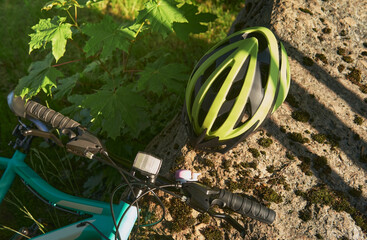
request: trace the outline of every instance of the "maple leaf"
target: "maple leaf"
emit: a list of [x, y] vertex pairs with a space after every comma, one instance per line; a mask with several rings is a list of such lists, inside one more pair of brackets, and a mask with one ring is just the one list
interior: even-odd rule
[[138, 90], [142, 90], [146, 89], [159, 95], [160, 95], [164, 92], [164, 88], [166, 88], [170, 91], [175, 93], [179, 95], [182, 95], [185, 80], [187, 80], [188, 76], [185, 72], [187, 71], [187, 67], [182, 64], [174, 63], [166, 64], [164, 57], [159, 59], [152, 63], [148, 63], [144, 70], [141, 72], [139, 72], [140, 77], [138, 81]]
[[29, 43], [29, 53], [36, 49], [43, 47], [45, 47], [48, 42], [52, 42], [52, 53], [57, 61], [64, 55], [65, 51], [65, 47], [68, 39], [72, 38], [71, 24], [65, 23], [66, 17], [60, 17], [56, 16], [51, 20], [50, 18], [46, 19], [40, 19], [39, 23], [31, 28], [37, 33], [30, 34], [31, 40]]
[[79, 8], [83, 8], [92, 3], [98, 2], [102, 0], [99, 0], [59, 0], [53, 0], [48, 2], [43, 6], [42, 10], [46, 10], [47, 11], [52, 9], [53, 8], [65, 10], [67, 10], [72, 7], [74, 6]]
[[150, 23], [152, 31], [160, 33], [164, 38], [173, 31], [172, 27], [174, 22], [188, 22], [184, 15], [181, 11], [177, 6], [178, 3], [174, 0], [150, 0], [145, 4], [145, 8], [139, 12], [136, 22], [144, 22], [146, 18]]
[[131, 88], [120, 86], [117, 90], [102, 88], [95, 93], [87, 96], [83, 102], [83, 106], [90, 109], [90, 113], [95, 119], [95, 121], [102, 123], [102, 131], [107, 133], [108, 136], [114, 139], [119, 135], [125, 124], [128, 126], [132, 135], [137, 136], [139, 132], [147, 127], [149, 123], [148, 116], [144, 109], [147, 105], [146, 99], [136, 93], [131, 91]]
[[66, 10], [72, 7], [73, 6], [77, 6], [79, 5], [77, 1], [73, 0], [53, 0], [48, 2], [43, 6], [42, 10], [44, 10], [48, 11], [52, 9], [53, 8]]
[[69, 95], [72, 90], [75, 86], [77, 81], [79, 78], [80, 74], [78, 73], [63, 79], [58, 80], [59, 84], [56, 90], [55, 89], [56, 94], [54, 96], [55, 99], [59, 99], [66, 95]]
[[198, 13], [198, 8], [197, 6], [185, 3], [180, 9], [184, 15], [188, 22], [180, 23], [182, 22], [174, 22], [173, 24], [173, 28], [176, 32], [177, 36], [183, 40], [187, 40], [189, 36], [190, 33], [198, 34], [207, 31], [208, 27], [200, 23], [206, 23], [214, 21], [217, 17], [216, 15], [209, 13]]
[[56, 87], [56, 79], [64, 74], [59, 71], [51, 66], [54, 58], [53, 58], [52, 54], [48, 54], [44, 60], [35, 62], [30, 65], [29, 72], [27, 76], [21, 78], [15, 90], [16, 94], [22, 97], [30, 98], [38, 94], [40, 90], [44, 90], [42, 91], [51, 96], [52, 92], [52, 87]]
[[115, 49], [121, 49], [127, 53], [132, 40], [135, 38], [135, 32], [130, 29], [131, 28], [125, 27], [121, 28], [111, 17], [106, 17], [102, 21], [96, 24], [88, 24], [81, 30], [87, 35], [91, 38], [85, 43], [84, 50], [87, 54], [87, 56], [91, 56], [97, 53], [102, 50], [101, 55], [102, 58], [110, 56]]

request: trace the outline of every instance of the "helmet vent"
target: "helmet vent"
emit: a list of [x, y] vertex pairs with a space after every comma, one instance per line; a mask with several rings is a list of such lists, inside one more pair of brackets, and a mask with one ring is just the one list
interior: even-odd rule
[[249, 34], [248, 34], [246, 38], [249, 38], [253, 37], [257, 39], [258, 40], [258, 44], [259, 52], [261, 52], [267, 48], [268, 48], [268, 42], [266, 38], [263, 34], [257, 32], [253, 32]]
[[201, 126], [202, 126], [208, 111], [202, 107], [201, 108], [199, 112], [198, 119], [198, 125]]
[[200, 108], [199, 115], [199, 124], [201, 125], [203, 122], [215, 98], [221, 87], [232, 67], [226, 67], [228, 68], [224, 69], [214, 81], [211, 86], [208, 90], [204, 98]]
[[251, 105], [250, 101], [248, 101], [245, 106], [245, 107], [242, 112], [233, 129], [235, 129], [248, 121], [252, 116]]
[[243, 85], [243, 81], [238, 81], [234, 83], [233, 84], [231, 88], [226, 97], [226, 101], [229, 101], [234, 99], [238, 97], [239, 93], [241, 92], [241, 88]]
[[205, 82], [208, 78], [213, 72], [216, 68], [216, 62], [214, 62], [205, 70], [204, 74], [200, 77], [201, 79], [200, 83], [201, 85], [202, 86], [203, 86]]
[[260, 63], [260, 70], [261, 80], [262, 88], [266, 88], [264, 87], [266, 86], [268, 82], [269, 72], [269, 64], [268, 64], [261, 62]]
[[192, 73], [190, 78], [192, 78], [195, 73], [200, 66], [210, 57], [216, 52], [222, 48], [230, 44], [230, 40], [227, 41], [221, 44], [213, 50], [201, 58], [197, 64], [196, 64], [195, 68]]
[[247, 73], [248, 69], [248, 65], [250, 60], [248, 57], [241, 67], [232, 84], [231, 88], [226, 97], [227, 102], [228, 101], [237, 98], [239, 94], [241, 91], [243, 84], [244, 86], [245, 77]]
[[229, 39], [229, 43], [231, 43], [231, 44], [244, 39], [243, 34], [241, 33], [239, 34], [238, 34]]
[[215, 93], [219, 92], [219, 91], [227, 77], [232, 68], [231, 66], [226, 68], [219, 74], [219, 75], [215, 80], [212, 85], [211, 88]]
[[221, 56], [217, 58], [215, 62], [217, 67], [223, 63], [233, 52], [237, 50], [237, 48], [235, 48], [231, 50]]
[[215, 131], [220, 128], [225, 121], [229, 115], [230, 112], [228, 111], [223, 114], [217, 117], [211, 129], [211, 131]]

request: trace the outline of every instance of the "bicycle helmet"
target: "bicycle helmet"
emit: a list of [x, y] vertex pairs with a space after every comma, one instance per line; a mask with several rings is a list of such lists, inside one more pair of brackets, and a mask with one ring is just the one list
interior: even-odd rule
[[197, 148], [213, 151], [225, 152], [236, 145], [261, 125], [267, 117], [277, 109], [285, 99], [289, 90], [290, 82], [290, 70], [287, 53], [282, 43], [279, 43], [273, 33], [265, 27], [252, 27], [234, 33], [218, 43], [207, 52], [196, 65], [190, 77], [186, 90], [183, 114], [191, 145]]

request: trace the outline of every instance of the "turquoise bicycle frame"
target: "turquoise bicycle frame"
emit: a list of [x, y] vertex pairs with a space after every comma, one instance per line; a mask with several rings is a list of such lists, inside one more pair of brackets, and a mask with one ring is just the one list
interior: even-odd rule
[[[33, 238], [39, 240], [53, 239], [57, 240], [76, 239], [86, 239], [90, 240], [99, 239], [104, 239], [93, 227], [88, 224], [81, 226], [77, 226], [82, 222], [87, 221], [91, 223], [103, 233], [110, 240], [115, 239], [116, 230], [112, 219], [110, 205], [105, 202], [87, 199], [74, 196], [61, 192], [50, 185], [45, 181], [24, 162], [27, 155], [17, 150], [11, 158], [6, 158], [0, 157], [0, 168], [5, 170], [0, 180], [0, 205], [8, 191], [16, 175], [23, 179], [26, 184], [28, 185], [53, 206], [57, 206], [84, 214], [93, 215], [91, 217], [69, 225], [59, 229], [54, 230], [43, 235]], [[118, 231], [122, 240], [128, 238], [137, 218], [137, 212], [136, 207], [132, 206], [125, 215], [121, 222], [120, 227]], [[122, 201], [120, 204], [114, 206], [114, 212], [118, 222], [126, 210], [130, 205]]]

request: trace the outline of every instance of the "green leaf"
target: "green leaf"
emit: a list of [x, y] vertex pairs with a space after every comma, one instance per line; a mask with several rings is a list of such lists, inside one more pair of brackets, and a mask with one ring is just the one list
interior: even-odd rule
[[188, 21], [188, 22], [184, 23], [176, 22], [173, 23], [173, 27], [178, 37], [182, 39], [183, 40], [187, 40], [189, 36], [190, 33], [198, 34], [207, 31], [208, 27], [200, 23], [206, 23], [214, 21], [217, 17], [216, 15], [209, 13], [198, 13], [198, 8], [197, 6], [185, 3], [180, 9]]
[[177, 94], [178, 95], [182, 95], [185, 81], [188, 79], [187, 69], [186, 65], [175, 63], [166, 64], [165, 59], [160, 57], [158, 60], [152, 63], [148, 63], [144, 70], [141, 72], [139, 72], [140, 77], [138, 81], [138, 90], [142, 90], [146, 89], [160, 96], [164, 91], [165, 87], [169, 91]]
[[87, 54], [87, 56], [91, 56], [97, 53], [102, 50], [101, 55], [102, 58], [106, 57], [111, 56], [114, 50], [121, 49], [127, 53], [132, 40], [135, 38], [135, 32], [130, 29], [126, 27], [121, 28], [111, 17], [106, 17], [102, 21], [96, 24], [88, 24], [81, 30], [87, 35], [91, 37], [86, 43], [84, 50]]
[[35, 62], [30, 65], [29, 71], [28, 75], [20, 79], [15, 91], [16, 94], [22, 97], [30, 98], [38, 94], [40, 90], [51, 96], [52, 92], [52, 87], [56, 87], [56, 79], [64, 74], [59, 71], [51, 66], [54, 58], [51, 54], [48, 54], [44, 60]]
[[59, 0], [53, 0], [48, 2], [43, 6], [42, 10], [46, 10], [47, 11], [52, 9], [53, 8], [58, 9], [67, 10], [72, 7], [84, 8], [85, 7], [90, 4], [101, 1], [101, 0]]
[[85, 98], [85, 95], [79, 95], [75, 94], [67, 97], [68, 102], [72, 103], [71, 104], [71, 105], [67, 107], [62, 109], [60, 112], [65, 115], [67, 116], [71, 116], [73, 117], [71, 118], [80, 123], [84, 126], [89, 126], [87, 125], [91, 122], [91, 118], [89, 109], [83, 107], [82, 104]]
[[98, 61], [94, 61], [90, 63], [85, 67], [85, 68], [82, 73], [82, 74], [86, 74], [92, 72], [98, 67], [100, 66], [100, 62]]
[[73, 6], [78, 6], [78, 2], [74, 0], [53, 0], [48, 2], [43, 6], [42, 10], [44, 10], [48, 11], [52, 9], [53, 8], [57, 9], [61, 9], [66, 10], [72, 7]]
[[50, 18], [46, 19], [40, 19], [39, 23], [31, 28], [37, 33], [30, 34], [31, 40], [29, 43], [30, 48], [29, 49], [29, 53], [36, 49], [43, 47], [45, 47], [48, 42], [52, 42], [52, 52], [57, 62], [64, 54], [67, 40], [72, 38], [71, 24], [65, 23], [66, 17], [60, 17], [56, 16], [51, 20]]
[[132, 135], [137, 136], [141, 130], [145, 129], [149, 124], [148, 116], [144, 109], [147, 105], [147, 103], [143, 97], [134, 92], [133, 93], [129, 87], [120, 87], [117, 89], [99, 89], [96, 93], [86, 96], [82, 106], [89, 108], [92, 116], [97, 122], [102, 121], [102, 131], [106, 133], [110, 137], [114, 139], [119, 136], [122, 129], [127, 125]]
[[173, 22], [188, 22], [184, 15], [181, 11], [177, 6], [178, 3], [174, 0], [150, 0], [145, 4], [145, 8], [139, 12], [139, 14], [136, 20], [138, 22], [143, 22], [147, 19], [150, 23], [152, 31], [159, 32], [164, 38], [173, 31]]
[[63, 79], [58, 80], [59, 84], [59, 85], [55, 91], [56, 93], [54, 96], [55, 99], [59, 99], [63, 97], [64, 96], [69, 95], [74, 87], [75, 87], [76, 83], [79, 78], [80, 74], [78, 73]]

